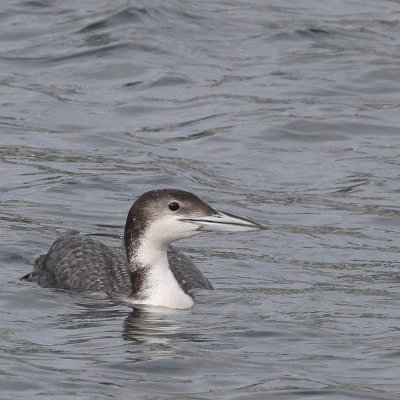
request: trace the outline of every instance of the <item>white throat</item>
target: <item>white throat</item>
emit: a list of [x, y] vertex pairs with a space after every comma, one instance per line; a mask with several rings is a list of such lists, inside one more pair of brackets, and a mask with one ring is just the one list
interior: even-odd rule
[[157, 306], [161, 306], [179, 309], [184, 309], [192, 307], [194, 302], [191, 296], [185, 293], [176, 280], [169, 266], [167, 255], [167, 248], [168, 244], [148, 239], [152, 236], [147, 233], [143, 238], [136, 253], [130, 261], [130, 265], [134, 268], [135, 265], [145, 266], [147, 269], [143, 292], [143, 299], [135, 300], [135, 304], [147, 304]]

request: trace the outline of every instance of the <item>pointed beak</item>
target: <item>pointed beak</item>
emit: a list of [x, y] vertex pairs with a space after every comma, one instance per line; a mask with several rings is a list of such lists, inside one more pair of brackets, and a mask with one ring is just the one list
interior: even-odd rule
[[253, 221], [225, 212], [217, 211], [217, 213], [213, 215], [203, 217], [189, 218], [184, 218], [183, 220], [191, 222], [198, 225], [200, 231], [230, 232], [234, 232], [253, 231], [263, 229], [261, 230], [267, 229], [259, 224]]

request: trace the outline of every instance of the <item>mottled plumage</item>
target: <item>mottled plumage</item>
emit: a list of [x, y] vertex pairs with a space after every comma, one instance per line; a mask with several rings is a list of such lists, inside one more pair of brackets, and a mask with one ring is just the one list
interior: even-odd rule
[[[129, 297], [132, 293], [132, 286], [140, 284], [138, 281], [140, 273], [136, 275], [136, 279], [131, 283], [130, 271], [125, 247], [109, 247], [90, 236], [81, 235], [76, 231], [70, 231], [56, 240], [47, 254], [38, 256], [35, 262], [34, 271], [23, 278], [29, 281], [36, 282], [43, 287], [54, 287], [82, 292], [98, 292], [105, 293], [111, 297]], [[187, 294], [191, 289], [198, 288], [212, 290], [213, 288], [210, 283], [188, 257], [171, 246], [169, 246], [167, 255], [171, 270], [180, 286]]]

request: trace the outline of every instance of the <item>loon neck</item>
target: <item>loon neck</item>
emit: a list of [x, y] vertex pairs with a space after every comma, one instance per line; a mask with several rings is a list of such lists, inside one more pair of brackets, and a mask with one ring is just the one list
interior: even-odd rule
[[158, 243], [151, 240], [151, 233], [129, 238], [127, 244], [127, 235], [125, 235], [125, 244], [129, 263], [132, 288], [132, 302], [142, 304], [146, 304], [181, 309], [190, 308], [194, 303], [193, 298], [183, 290], [176, 280], [170, 268], [167, 253], [168, 243]]
[[[135, 303], [147, 304], [157, 306], [161, 306], [180, 309], [190, 308], [194, 303], [192, 298], [189, 294], [185, 293], [176, 280], [170, 268], [167, 255], [167, 247], [160, 249], [142, 243], [137, 252], [129, 262], [131, 270], [131, 278], [133, 293], [135, 289], [139, 289], [136, 294], [132, 293], [133, 298], [135, 298]], [[135, 284], [140, 283], [140, 290]], [[134, 281], [139, 277], [139, 282]]]
[[134, 206], [132, 206], [128, 214], [125, 227], [124, 236], [124, 242], [128, 260], [135, 258], [142, 241], [142, 234], [146, 229], [146, 225], [143, 219], [138, 215], [134, 209]]

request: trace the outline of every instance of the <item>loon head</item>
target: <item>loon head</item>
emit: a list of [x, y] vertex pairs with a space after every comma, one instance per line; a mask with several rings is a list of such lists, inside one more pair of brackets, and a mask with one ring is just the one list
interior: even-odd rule
[[[226, 213], [217, 211], [189, 192], [173, 189], [164, 189], [147, 192], [138, 198], [129, 211], [125, 228], [125, 246], [128, 258], [132, 288], [131, 297], [134, 301], [152, 305], [160, 305], [175, 308], [190, 308], [193, 304], [193, 298], [183, 288], [172, 271], [167, 252], [168, 246], [171, 242], [196, 235], [204, 231], [247, 231], [263, 229], [261, 225], [249, 220]], [[187, 272], [191, 274], [193, 270], [191, 266]]]
[[146, 192], [137, 199], [130, 209], [125, 226], [125, 244], [129, 259], [143, 240], [151, 241], [153, 245], [160, 248], [167, 247], [170, 242], [193, 236], [205, 231], [218, 231], [233, 232], [266, 229], [256, 222], [224, 212], [217, 211], [205, 203], [192, 193], [186, 191], [174, 189], [163, 189]]

